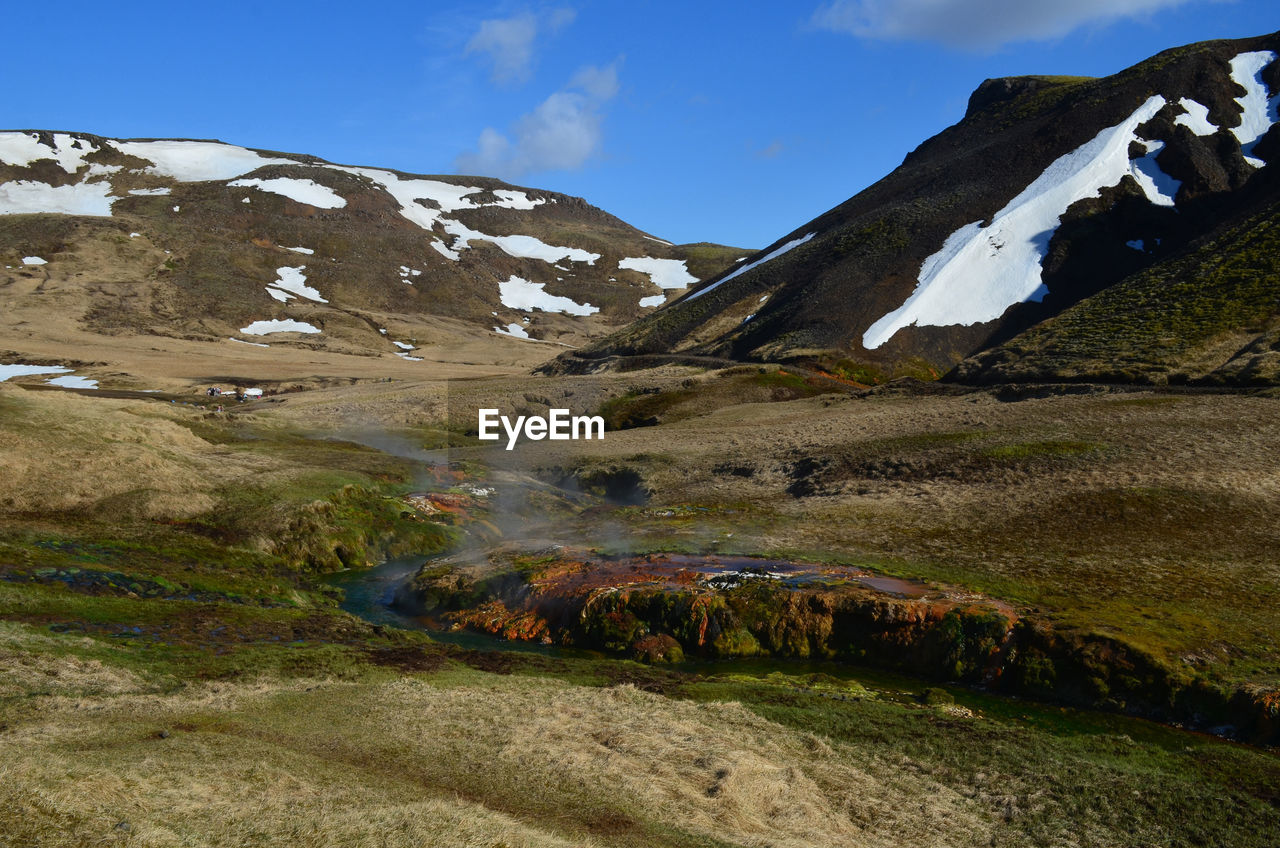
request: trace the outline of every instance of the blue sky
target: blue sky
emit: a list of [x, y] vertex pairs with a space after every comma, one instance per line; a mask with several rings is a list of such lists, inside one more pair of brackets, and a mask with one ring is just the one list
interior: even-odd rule
[[677, 242], [712, 241], [761, 248], [882, 177], [921, 141], [962, 118], [968, 95], [984, 78], [1023, 74], [1108, 75], [1168, 47], [1205, 39], [1253, 36], [1280, 29], [1275, 0], [1056, 0], [792, 0], [788, 2], [699, 2], [568, 0], [545, 3], [370, 2], [362, 5], [287, 1], [249, 4], [97, 3], [24, 4], [6, 11], [6, 46], [0, 57], [0, 125], [7, 129], [62, 129], [119, 137], [216, 138], [243, 146], [312, 154], [340, 163], [390, 167], [417, 173], [480, 173], [580, 196], [648, 232]]

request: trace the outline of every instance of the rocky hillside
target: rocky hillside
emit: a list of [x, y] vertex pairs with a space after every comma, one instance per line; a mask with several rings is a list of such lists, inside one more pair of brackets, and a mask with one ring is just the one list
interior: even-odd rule
[[578, 198], [473, 177], [423, 177], [374, 168], [340, 166], [309, 156], [252, 150], [214, 141], [109, 139], [80, 133], [15, 131], [0, 133], [0, 291], [4, 304], [0, 332], [20, 354], [22, 336], [55, 317], [102, 336], [146, 334], [201, 341], [303, 346], [344, 353], [411, 357], [415, 340], [432, 335], [431, 322], [446, 322], [453, 330], [579, 344], [652, 311], [675, 293], [723, 270], [747, 251], [705, 244], [677, 246], [648, 235]]
[[[744, 360], [810, 359], [853, 379], [872, 381], [897, 375], [940, 376], [965, 359], [1120, 284], [1145, 275], [1147, 291], [1171, 274], [1188, 282], [1196, 263], [1239, 245], [1251, 216], [1264, 213], [1276, 192], [1266, 164], [1280, 156], [1280, 131], [1274, 130], [1280, 89], [1280, 33], [1246, 40], [1207, 42], [1169, 50], [1109, 78], [1024, 77], [984, 81], [972, 95], [965, 119], [910, 152], [901, 166], [879, 182], [656, 313], [591, 347], [560, 356], [555, 368], [586, 371], [635, 355], [715, 356]], [[1267, 323], [1258, 308], [1251, 308], [1200, 324], [1193, 347], [1217, 332], [1247, 333]], [[1268, 288], [1272, 312], [1280, 288], [1274, 251], [1264, 251], [1244, 265]], [[1112, 297], [1107, 308], [1118, 325], [1132, 305]], [[1133, 337], [1131, 355], [1141, 357], [1143, 341]]]

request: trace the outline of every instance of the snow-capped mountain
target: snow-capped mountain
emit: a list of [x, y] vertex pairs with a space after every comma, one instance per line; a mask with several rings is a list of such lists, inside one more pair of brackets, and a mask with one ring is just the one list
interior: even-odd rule
[[641, 232], [579, 198], [472, 177], [425, 177], [377, 168], [338, 165], [308, 156], [254, 150], [214, 141], [110, 139], [88, 134], [29, 130], [0, 132], [0, 291], [5, 307], [0, 319], [32, 326], [51, 311], [100, 334], [140, 333], [207, 341], [305, 345], [350, 353], [413, 356], [414, 343], [396, 338], [429, 338], [433, 332], [421, 320], [452, 321], [466, 332], [579, 344], [652, 310], [689, 286], [724, 269], [747, 251], [710, 245], [676, 246]]
[[[1170, 50], [1108, 78], [1025, 77], [987, 80], [972, 94], [965, 119], [916, 148], [889, 176], [668, 306], [587, 349], [563, 355], [556, 366], [587, 371], [620, 356], [675, 353], [751, 360], [808, 359], [864, 380], [904, 374], [939, 376], [963, 360], [1132, 277], [1197, 250], [1266, 207], [1276, 185], [1272, 172], [1279, 166], [1280, 33], [1246, 40], [1207, 42]], [[1270, 275], [1273, 310], [1280, 288], [1275, 261], [1250, 273]]]

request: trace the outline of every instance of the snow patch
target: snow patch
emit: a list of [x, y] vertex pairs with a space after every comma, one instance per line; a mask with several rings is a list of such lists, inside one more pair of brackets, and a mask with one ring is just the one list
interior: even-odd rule
[[494, 332], [498, 334], [523, 339], [531, 339], [521, 324], [517, 323], [510, 323], [505, 328], [494, 327]]
[[407, 361], [423, 361], [423, 357], [416, 357], [412, 356], [407, 353], [397, 352], [395, 355]]
[[643, 238], [668, 246], [674, 246], [673, 243], [660, 239], [645, 235], [644, 234]]
[[107, 143], [122, 153], [143, 159], [152, 163], [144, 172], [169, 177], [184, 182], [234, 179], [262, 167], [275, 164], [293, 165], [300, 164], [292, 159], [270, 158], [241, 147], [216, 142], [182, 141], [171, 140], [142, 142], [124, 142], [111, 140]]
[[666, 296], [661, 294], [643, 297], [639, 301], [639, 306], [642, 308], [662, 306], [665, 302]]
[[817, 233], [810, 233], [804, 236], [790, 241], [775, 249], [760, 259], [735, 270], [731, 273], [711, 285], [688, 296], [686, 302], [691, 301], [717, 288], [728, 281], [768, 262], [811, 240]]
[[[442, 214], [460, 209], [474, 208], [474, 204], [464, 198], [468, 195], [483, 191], [480, 187], [459, 186], [435, 180], [423, 179], [404, 179], [388, 171], [371, 168], [340, 166], [329, 166], [336, 170], [367, 178], [380, 185], [399, 203], [402, 216], [426, 230], [431, 230], [440, 219]], [[428, 200], [434, 202], [439, 208], [429, 208], [417, 201]]]
[[108, 196], [113, 187], [106, 182], [84, 183], [54, 187], [44, 183], [31, 181], [17, 181], [0, 184], [0, 214], [36, 214], [45, 213], [109, 217], [115, 198]]
[[55, 374], [71, 372], [71, 368], [60, 366], [41, 366], [18, 363], [5, 364], [0, 362], [0, 383], [13, 377], [43, 374]]
[[293, 294], [270, 287], [266, 287], [266, 291], [271, 297], [280, 302], [285, 303], [296, 297]]
[[134, 196], [159, 196], [170, 195], [172, 190], [170, 187], [157, 187], [159, 188], [139, 189], [131, 189], [128, 193]]
[[23, 258], [24, 265], [35, 265], [35, 266], [48, 264], [46, 259], [36, 256], [28, 256]]
[[258, 343], [250, 342], [232, 337], [228, 339], [229, 341], [245, 345], [255, 346], [261, 348], [269, 348], [270, 345], [263, 343]]
[[234, 187], [256, 187], [262, 191], [280, 195], [313, 207], [329, 209], [346, 207], [347, 201], [330, 188], [309, 179], [281, 178], [264, 179], [251, 178], [232, 181], [228, 185]]
[[1268, 99], [1267, 88], [1261, 77], [1262, 70], [1278, 58], [1274, 51], [1257, 51], [1239, 54], [1231, 60], [1231, 79], [1246, 90], [1245, 96], [1234, 99], [1241, 109], [1241, 123], [1231, 130], [1239, 141], [1245, 161], [1257, 168], [1265, 166], [1266, 162], [1253, 156], [1252, 151], [1257, 142], [1280, 118], [1280, 95]]
[[580, 304], [567, 297], [551, 295], [544, 291], [545, 283], [534, 283], [513, 275], [508, 281], [499, 283], [501, 303], [506, 307], [524, 310], [537, 309], [547, 312], [586, 316], [599, 312], [599, 308], [586, 304]]
[[410, 351], [416, 348], [414, 345], [409, 344], [398, 341], [393, 341], [394, 345], [402, 350], [406, 351]]
[[241, 334], [260, 336], [274, 333], [291, 332], [312, 334], [322, 332], [311, 324], [290, 319], [267, 320], [255, 321], [248, 326], [240, 329]]
[[451, 249], [440, 240], [436, 239], [430, 243], [433, 248], [442, 255], [447, 258], [454, 261], [459, 261], [460, 255], [458, 252]]
[[967, 325], [994, 320], [1016, 303], [1041, 300], [1047, 291], [1041, 279], [1043, 257], [1066, 209], [1077, 200], [1098, 196], [1101, 188], [1117, 184], [1125, 175], [1133, 175], [1153, 202], [1166, 195], [1148, 171], [1140, 170], [1128, 158], [1129, 145], [1136, 140], [1136, 128], [1152, 118], [1166, 103], [1163, 97], [1155, 94], [1119, 125], [1102, 130], [1090, 141], [1054, 161], [1031, 183], [994, 216], [987, 228], [978, 220], [953, 232], [938, 251], [923, 261], [916, 288], [902, 305], [869, 326], [861, 341], [866, 349], [879, 348], [901, 328], [911, 325]]
[[312, 249], [303, 247], [286, 247], [283, 249], [293, 252], [306, 255], [312, 255], [316, 252]]
[[300, 266], [292, 267], [287, 266], [276, 269], [280, 279], [269, 284], [268, 291], [275, 298], [274, 290], [278, 289], [318, 303], [328, 303], [315, 288], [305, 285], [306, 277], [302, 272], [306, 266]]
[[498, 189], [493, 192], [499, 199], [498, 201], [487, 205], [518, 210], [530, 210], [546, 202], [545, 198], [530, 199], [524, 191]]
[[654, 284], [663, 289], [685, 289], [690, 285], [698, 283], [699, 279], [689, 274], [685, 260], [681, 260], [641, 257], [637, 258], [624, 258], [617, 263], [620, 269], [637, 271], [648, 275]]
[[489, 241], [512, 257], [538, 259], [553, 264], [563, 259], [593, 265], [601, 255], [577, 248], [563, 247], [549, 245], [534, 237], [524, 235], [492, 236], [471, 229], [457, 221], [447, 220], [442, 223], [445, 231], [457, 238], [452, 248], [456, 251], [466, 247], [469, 240]]
[[1141, 252], [1145, 252], [1145, 244], [1143, 239], [1139, 239], [1137, 240], [1130, 240], [1125, 242], [1126, 246], [1133, 249]]
[[1138, 139], [1146, 147], [1147, 153], [1132, 162], [1131, 173], [1142, 189], [1150, 202], [1156, 205], [1171, 207], [1175, 206], [1175, 198], [1182, 182], [1164, 173], [1155, 160], [1160, 151], [1164, 149], [1165, 141], [1147, 141]]
[[65, 388], [86, 389], [98, 389], [98, 380], [92, 379], [76, 375], [66, 375], [68, 376], [55, 377], [46, 381], [47, 384]]
[[1186, 126], [1197, 136], [1207, 136], [1216, 133], [1219, 128], [1208, 119], [1208, 107], [1190, 98], [1184, 97], [1179, 100], [1179, 104], [1184, 109], [1184, 113], [1179, 115], [1175, 118], [1174, 123]]

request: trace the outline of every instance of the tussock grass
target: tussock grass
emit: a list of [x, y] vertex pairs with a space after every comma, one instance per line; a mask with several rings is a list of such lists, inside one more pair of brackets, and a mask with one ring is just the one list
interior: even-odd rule
[[[176, 664], [170, 675], [129, 676], [127, 649], [12, 625], [0, 629], [0, 650], [24, 652], [42, 675], [68, 668], [68, 658], [101, 663], [92, 683], [53, 690], [17, 677], [8, 663], [0, 670], [0, 845], [298, 845], [302, 846], [821, 845], [1261, 845], [1280, 820], [1264, 798], [1280, 774], [1274, 756], [1128, 719], [1018, 704], [963, 690], [923, 694], [892, 674], [868, 676], [865, 682], [777, 669], [694, 678], [604, 661], [511, 658], [508, 674], [493, 674], [447, 663], [435, 672], [406, 675], [356, 664], [346, 678], [267, 672], [208, 681], [193, 680]], [[670, 690], [662, 696], [616, 680], [626, 676]]]
[[[67, 845], [126, 838], [129, 845], [257, 845], [705, 845], [899, 844], [904, 835], [919, 845], [976, 844], [990, 829], [983, 812], [932, 779], [885, 764], [857, 765], [816, 737], [764, 719], [737, 703], [675, 701], [629, 687], [584, 687], [539, 677], [491, 675], [459, 670], [429, 678], [363, 679], [353, 683], [289, 680], [193, 685], [173, 694], [126, 694], [94, 699], [46, 696], [0, 739], [0, 808], [13, 845]], [[908, 807], [899, 802], [905, 792], [917, 800]]]

